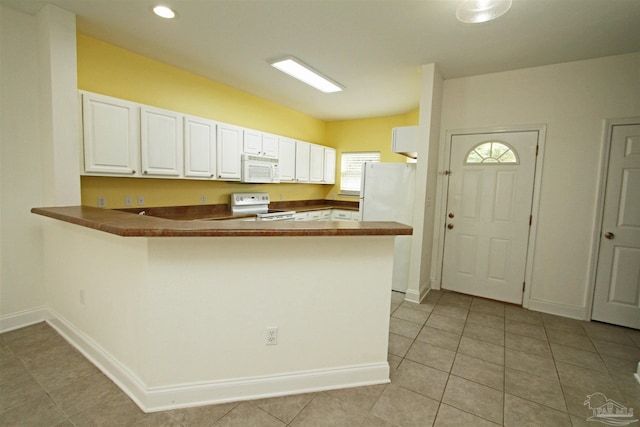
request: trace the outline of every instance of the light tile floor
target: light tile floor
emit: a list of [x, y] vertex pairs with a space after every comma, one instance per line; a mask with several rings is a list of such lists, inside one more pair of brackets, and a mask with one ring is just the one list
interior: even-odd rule
[[389, 359], [392, 370], [391, 384], [356, 388], [144, 414], [110, 381], [46, 324], [42, 323], [0, 335], [0, 426], [275, 426], [401, 426], [582, 426], [605, 425], [587, 421], [593, 413], [584, 403], [588, 395], [598, 392], [640, 413], [640, 386], [632, 375], [640, 358], [640, 331], [593, 322], [583, 322], [535, 312], [513, 306], [450, 292], [432, 291], [421, 305], [403, 302], [403, 294], [393, 293], [391, 306]]

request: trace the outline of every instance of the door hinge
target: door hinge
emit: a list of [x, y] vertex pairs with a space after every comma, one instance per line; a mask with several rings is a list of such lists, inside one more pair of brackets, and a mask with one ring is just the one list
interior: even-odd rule
[[532, 224], [532, 215], [530, 215], [529, 222], [529, 226], [533, 225]]
[[525, 286], [526, 282], [523, 282], [522, 292], [524, 293], [525, 291]]
[[539, 145], [536, 145], [536, 150], [535, 154], [537, 157], [539, 150]]

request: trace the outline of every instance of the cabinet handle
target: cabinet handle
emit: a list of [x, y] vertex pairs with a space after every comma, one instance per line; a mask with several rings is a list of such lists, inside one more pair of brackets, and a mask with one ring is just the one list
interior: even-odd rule
[[132, 170], [132, 172], [130, 173], [135, 174], [136, 172], [136, 170]]
[[143, 174], [147, 174], [148, 172], [149, 171], [145, 170], [144, 169]]

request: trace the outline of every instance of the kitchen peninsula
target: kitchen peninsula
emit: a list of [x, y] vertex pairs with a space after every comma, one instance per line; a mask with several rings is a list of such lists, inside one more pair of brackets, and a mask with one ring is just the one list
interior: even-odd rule
[[388, 382], [389, 376], [387, 357], [391, 279], [395, 236], [412, 234], [411, 227], [391, 222], [324, 221], [314, 222], [255, 222], [170, 219], [115, 210], [79, 206], [73, 207], [35, 208], [31, 212], [47, 217], [43, 222], [47, 278], [46, 288], [50, 323], [118, 384], [146, 412], [173, 408]]

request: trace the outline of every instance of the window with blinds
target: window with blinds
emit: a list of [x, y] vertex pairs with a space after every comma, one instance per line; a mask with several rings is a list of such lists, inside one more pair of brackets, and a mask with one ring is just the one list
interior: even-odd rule
[[361, 187], [362, 167], [363, 163], [368, 162], [380, 162], [380, 152], [346, 152], [341, 154], [341, 170], [340, 193], [341, 195], [352, 196], [359, 196]]

